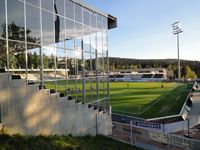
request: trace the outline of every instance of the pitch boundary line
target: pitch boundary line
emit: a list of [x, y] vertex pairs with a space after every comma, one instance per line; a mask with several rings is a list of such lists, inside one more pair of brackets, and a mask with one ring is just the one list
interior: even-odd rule
[[174, 87], [169, 91], [165, 94], [159, 98], [153, 103], [145, 109], [138, 114], [140, 115], [144, 113], [144, 112], [151, 108], [151, 107], [157, 103], [161, 100], [161, 98], [165, 97], [173, 90], [179, 86], [177, 85]]
[[134, 113], [124, 111], [114, 110], [113, 109], [114, 114], [116, 111], [116, 115], [118, 111], [119, 113], [122, 112], [120, 113], [131, 114], [135, 115], [140, 114], [138, 112]]

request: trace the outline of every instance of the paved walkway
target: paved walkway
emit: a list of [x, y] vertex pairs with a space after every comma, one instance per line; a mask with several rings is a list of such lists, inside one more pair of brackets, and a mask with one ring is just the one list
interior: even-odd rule
[[[199, 124], [189, 129], [189, 137], [195, 139], [200, 140], [200, 88], [197, 89], [197, 90], [192, 93], [192, 106], [190, 111], [189, 114], [188, 119], [189, 117], [189, 122], [191, 122], [195, 120], [193, 119], [199, 120]], [[176, 132], [176, 134], [184, 136], [188, 136], [188, 130], [184, 130], [182, 131]]]

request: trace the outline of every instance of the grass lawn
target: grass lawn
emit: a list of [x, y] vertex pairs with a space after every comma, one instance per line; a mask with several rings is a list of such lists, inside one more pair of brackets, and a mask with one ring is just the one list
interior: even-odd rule
[[[132, 116], [147, 118], [159, 117], [164, 116], [170, 115], [174, 115], [179, 113], [185, 101], [189, 91], [193, 85], [189, 84], [172, 83], [154, 82], [111, 82], [110, 87], [112, 111], [116, 113]], [[161, 88], [161, 85], [163, 85], [163, 88]]]
[[142, 149], [131, 146], [127, 144], [122, 143], [103, 136], [97, 135], [99, 136], [93, 137], [88, 136], [82, 137], [62, 136], [27, 136], [15, 135], [11, 136], [7, 135], [0, 135], [0, 150], [142, 150]]
[[[150, 118], [166, 116], [171, 115], [175, 115], [179, 113], [185, 101], [189, 91], [192, 87], [192, 84], [186, 84], [167, 82], [110, 82], [110, 93], [112, 109], [113, 113], [123, 114], [126, 115], [145, 118]], [[87, 83], [86, 86], [86, 102], [90, 102], [96, 99], [95, 91], [91, 94], [90, 90], [91, 84]], [[64, 92], [66, 89], [65, 84], [66, 86], [66, 81], [59, 81], [57, 87], [58, 92]], [[45, 82], [46, 88], [56, 88], [53, 84], [55, 82]], [[68, 81], [69, 86], [70, 90], [74, 88], [75, 82], [73, 81]], [[76, 96], [72, 94], [73, 98], [81, 99], [82, 94], [80, 93]], [[82, 89], [82, 83], [80, 80], [77, 84], [77, 88]], [[103, 94], [100, 90], [100, 99]], [[92, 86], [96, 87], [95, 82]], [[160, 87], [163, 85], [163, 88]]]

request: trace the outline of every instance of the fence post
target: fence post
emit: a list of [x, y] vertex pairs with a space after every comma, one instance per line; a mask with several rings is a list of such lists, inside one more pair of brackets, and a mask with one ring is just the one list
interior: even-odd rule
[[98, 118], [97, 117], [98, 117], [96, 112], [96, 135], [98, 134]]
[[133, 121], [130, 121], [130, 144], [133, 145], [133, 128], [132, 130], [133, 125]]

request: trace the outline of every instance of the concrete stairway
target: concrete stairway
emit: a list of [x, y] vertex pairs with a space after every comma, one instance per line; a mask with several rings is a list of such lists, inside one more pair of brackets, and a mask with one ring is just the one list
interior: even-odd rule
[[2, 73], [0, 75], [0, 94], [3, 97], [0, 97], [1, 109], [1, 114], [2, 122], [9, 133], [14, 134], [14, 133], [29, 134], [62, 134], [85, 135], [89, 134], [94, 135], [98, 134], [109, 135], [112, 131], [112, 127], [111, 116], [98, 109], [94, 109], [94, 107], [88, 107], [88, 104], [76, 103], [76, 100], [68, 100], [68, 97], [60, 97], [60, 93], [51, 93], [50, 89], [44, 89], [40, 90], [38, 84], [32, 84], [27, 86], [25, 80], [19, 78], [15, 79], [12, 78], [12, 74]]

